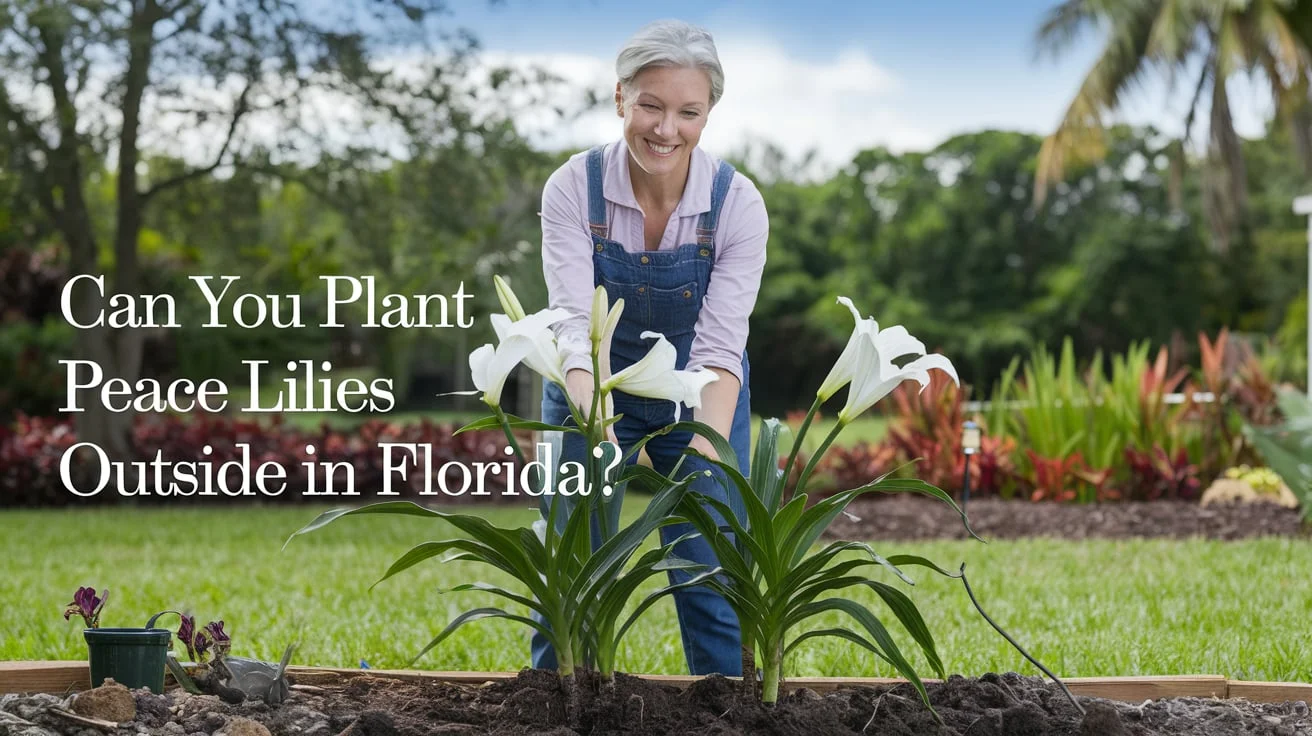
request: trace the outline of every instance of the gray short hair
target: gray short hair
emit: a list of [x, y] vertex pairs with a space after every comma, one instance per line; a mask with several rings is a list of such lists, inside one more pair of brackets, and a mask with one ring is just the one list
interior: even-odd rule
[[671, 67], [698, 68], [707, 73], [711, 84], [710, 105], [714, 106], [723, 94], [724, 76], [712, 36], [707, 30], [682, 21], [666, 20], [654, 22], [644, 27], [628, 40], [617, 56], [616, 71], [624, 96], [628, 98], [634, 79], [642, 70], [652, 67]]

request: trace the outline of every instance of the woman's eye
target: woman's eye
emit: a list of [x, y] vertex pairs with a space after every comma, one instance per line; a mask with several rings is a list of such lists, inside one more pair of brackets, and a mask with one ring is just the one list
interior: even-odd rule
[[653, 110], [653, 111], [658, 109], [656, 105], [649, 103], [641, 103], [640, 106], [641, 107], [648, 110]]
[[689, 111], [683, 111], [683, 117], [690, 119], [695, 119], [700, 114], [696, 111], [687, 110]]

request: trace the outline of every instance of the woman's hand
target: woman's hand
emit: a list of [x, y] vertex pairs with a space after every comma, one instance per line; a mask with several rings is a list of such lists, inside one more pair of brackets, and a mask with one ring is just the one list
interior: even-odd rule
[[[595, 391], [594, 380], [592, 372], [582, 369], [576, 368], [568, 371], [566, 375], [566, 391], [568, 400], [580, 409], [580, 414], [586, 418], [591, 414]], [[606, 428], [607, 439], [618, 446], [613, 424]], [[599, 407], [603, 416], [609, 415], [606, 406]]]
[[692, 439], [689, 443], [689, 448], [698, 452], [704, 455], [709, 459], [718, 461], [720, 459], [717, 453], [711, 444], [709, 440], [700, 435], [694, 435]]
[[568, 371], [566, 377], [566, 388], [569, 400], [580, 409], [581, 414], [586, 416], [591, 412], [595, 387], [592, 373], [583, 369], [576, 368]]

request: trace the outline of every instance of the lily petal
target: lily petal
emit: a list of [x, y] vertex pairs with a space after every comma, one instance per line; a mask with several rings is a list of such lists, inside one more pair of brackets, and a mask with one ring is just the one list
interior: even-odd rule
[[[847, 403], [838, 415], [838, 422], [847, 424], [889, 394], [902, 382], [909, 379], [916, 380], [922, 390], [930, 384], [929, 370], [937, 368], [947, 373], [959, 387], [959, 380], [955, 369], [947, 358], [939, 354], [930, 354], [921, 357], [887, 375], [873, 369], [862, 372], [853, 381]], [[872, 368], [880, 362], [872, 341], [862, 346], [861, 357], [869, 360]]]
[[490, 405], [499, 405], [505, 382], [515, 366], [520, 363], [534, 346], [533, 340], [521, 335], [513, 335], [496, 347], [486, 344], [473, 351], [469, 358], [472, 378], [476, 388], [484, 393], [482, 400]]
[[847, 307], [854, 317], [855, 326], [844, 349], [817, 391], [817, 397], [823, 402], [833, 396], [837, 391], [851, 382], [860, 368], [857, 358], [860, 340], [878, 331], [878, 323], [872, 318], [863, 318], [850, 299], [844, 296], [839, 296], [837, 302]]
[[677, 349], [660, 333], [646, 331], [641, 334], [641, 338], [654, 338], [658, 341], [643, 358], [613, 376], [603, 384], [603, 390], [609, 391], [619, 389], [636, 396], [674, 401], [677, 422], [683, 404], [693, 408], [701, 408], [701, 392], [707, 384], [718, 380], [718, 375], [706, 369], [691, 371], [675, 369], [677, 358]]
[[490, 320], [498, 339], [503, 343], [514, 337], [522, 337], [531, 341], [532, 345], [522, 361], [532, 370], [563, 388], [565, 383], [563, 363], [551, 325], [568, 317], [568, 313], [562, 309], [547, 309], [525, 316], [522, 320], [512, 321], [506, 314], [492, 314]]
[[897, 369], [892, 360], [908, 355], [924, 356], [926, 352], [926, 348], [922, 342], [909, 334], [905, 327], [896, 325], [879, 331], [874, 335], [874, 343], [881, 362], [881, 372], [888, 373]]

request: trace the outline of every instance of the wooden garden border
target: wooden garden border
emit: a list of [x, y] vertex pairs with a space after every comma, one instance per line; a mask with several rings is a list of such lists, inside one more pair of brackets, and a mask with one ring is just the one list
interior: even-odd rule
[[[1312, 701], [1312, 684], [1229, 680], [1219, 675], [1185, 675], [1181, 676], [1160, 676], [1067, 678], [1063, 681], [1075, 694], [1132, 702], [1174, 697], [1241, 698], [1256, 702]], [[23, 692], [64, 693], [84, 689], [89, 685], [89, 669], [86, 661], [0, 661], [0, 694]], [[463, 684], [480, 684], [513, 679], [517, 674], [504, 672], [449, 672], [414, 670], [369, 670], [294, 666], [288, 669], [300, 684], [315, 685], [331, 684], [350, 678], [375, 676], [414, 681], [429, 680]], [[799, 677], [786, 680], [785, 687], [806, 687], [823, 694], [846, 686], [862, 686], [901, 683], [900, 679], [848, 677], [833, 678], [815, 677]], [[645, 675], [644, 678], [683, 687], [697, 679], [691, 676]]]

